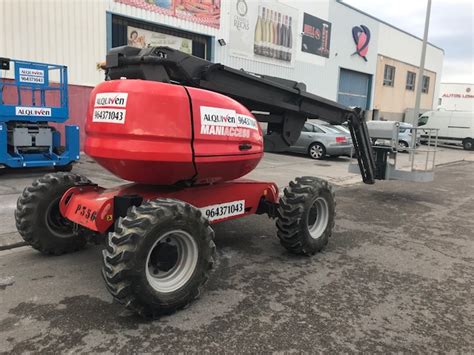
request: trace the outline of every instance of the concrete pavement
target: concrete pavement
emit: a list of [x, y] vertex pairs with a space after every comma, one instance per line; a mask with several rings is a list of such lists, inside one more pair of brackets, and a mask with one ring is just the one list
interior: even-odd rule
[[[474, 223], [473, 212], [474, 190], [474, 162], [439, 167], [434, 183], [379, 182], [374, 186], [356, 185], [338, 189], [336, 229], [326, 249], [312, 258], [293, 257], [278, 245], [273, 222], [262, 215], [216, 225], [217, 264], [202, 298], [185, 310], [153, 322], [144, 322], [111, 301], [100, 276], [100, 246], [92, 246], [79, 253], [57, 257], [46, 257], [26, 247], [0, 252], [0, 352], [10, 353], [143, 352], [259, 352], [263, 351], [350, 352], [408, 352], [413, 353], [454, 352], [469, 353], [474, 351], [474, 293]], [[266, 162], [267, 178], [283, 180], [270, 160]], [[288, 175], [299, 175], [304, 168], [286, 165]], [[312, 161], [307, 160], [307, 175], [311, 174]], [[277, 160], [285, 159], [272, 155]]]
[[[259, 180], [276, 182], [280, 188], [286, 187], [290, 180], [298, 176], [313, 175], [326, 179], [336, 186], [346, 186], [361, 182], [360, 175], [348, 173], [349, 158], [342, 157], [338, 158], [330, 158], [320, 161], [316, 161], [302, 155], [290, 154], [278, 154], [266, 153], [258, 167], [246, 177]], [[23, 243], [21, 238], [16, 231], [13, 215], [17, 199], [23, 188], [39, 177], [52, 170], [35, 170], [11, 171], [0, 177], [0, 235], [0, 250]], [[95, 183], [105, 187], [111, 187], [124, 182], [124, 181], [112, 175], [96, 164], [88, 157], [83, 155], [79, 163], [74, 166], [73, 172], [86, 176]], [[447, 164], [458, 161], [474, 161], [474, 152], [451, 147], [440, 147], [436, 160], [439, 165]], [[399, 161], [406, 165], [408, 161], [408, 154], [399, 154]]]

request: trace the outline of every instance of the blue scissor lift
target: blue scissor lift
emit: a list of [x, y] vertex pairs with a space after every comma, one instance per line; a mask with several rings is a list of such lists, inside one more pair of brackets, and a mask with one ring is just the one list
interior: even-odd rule
[[[0, 168], [47, 167], [49, 166], [61, 171], [70, 171], [73, 162], [79, 160], [79, 126], [65, 125], [65, 144], [61, 146], [61, 133], [48, 123], [64, 123], [68, 118], [68, 94], [67, 67], [65, 66], [0, 58]], [[13, 77], [5, 75], [13, 70]]]

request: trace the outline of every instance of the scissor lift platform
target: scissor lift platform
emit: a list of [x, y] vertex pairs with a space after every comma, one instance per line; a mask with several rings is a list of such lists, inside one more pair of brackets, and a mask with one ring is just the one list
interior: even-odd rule
[[[0, 58], [0, 168], [42, 167], [54, 167], [58, 170], [70, 170], [73, 162], [79, 159], [79, 127], [71, 125], [65, 126], [65, 144], [61, 146], [61, 134], [56, 128], [58, 124], [64, 123], [68, 119], [67, 66]], [[50, 122], [56, 125], [56, 127], [50, 126]]]

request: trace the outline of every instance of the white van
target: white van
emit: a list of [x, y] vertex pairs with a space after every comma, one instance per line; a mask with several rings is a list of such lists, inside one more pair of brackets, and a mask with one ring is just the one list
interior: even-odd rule
[[[418, 121], [418, 126], [422, 128], [435, 128], [439, 129], [438, 136], [438, 143], [461, 144], [465, 150], [474, 150], [474, 112], [460, 111], [454, 111], [440, 110], [438, 111], [429, 111], [422, 114]], [[422, 140], [427, 137], [422, 131]]]

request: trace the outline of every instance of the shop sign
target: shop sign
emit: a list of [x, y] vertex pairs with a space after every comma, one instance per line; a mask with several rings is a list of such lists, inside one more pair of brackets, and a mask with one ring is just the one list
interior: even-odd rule
[[[445, 93], [441, 96], [444, 98], [451, 98], [468, 99], [472, 99], [474, 98], [474, 94], [468, 94], [470, 93], [465, 94], [457, 93]], [[470, 92], [470, 89], [469, 91], [465, 90], [468, 92]]]
[[220, 27], [221, 0], [114, 0], [115, 2], [124, 4], [148, 11], [170, 16], [196, 23], [211, 27], [218, 28]]
[[231, 27], [229, 44], [231, 55], [257, 61], [288, 66], [293, 66], [295, 51], [295, 35], [297, 26], [298, 12], [296, 9], [284, 4], [275, 1], [263, 0], [255, 1], [237, 0], [231, 8]]
[[134, 47], [141, 48], [164, 46], [179, 50], [188, 54], [192, 54], [192, 40], [158, 32], [146, 30], [139, 28], [128, 26], [127, 29], [127, 37], [128, 39], [127, 44]]
[[304, 13], [303, 27], [302, 38], [302, 52], [304, 52], [324, 57], [329, 59], [330, 49], [331, 27], [331, 23], [306, 13]]

